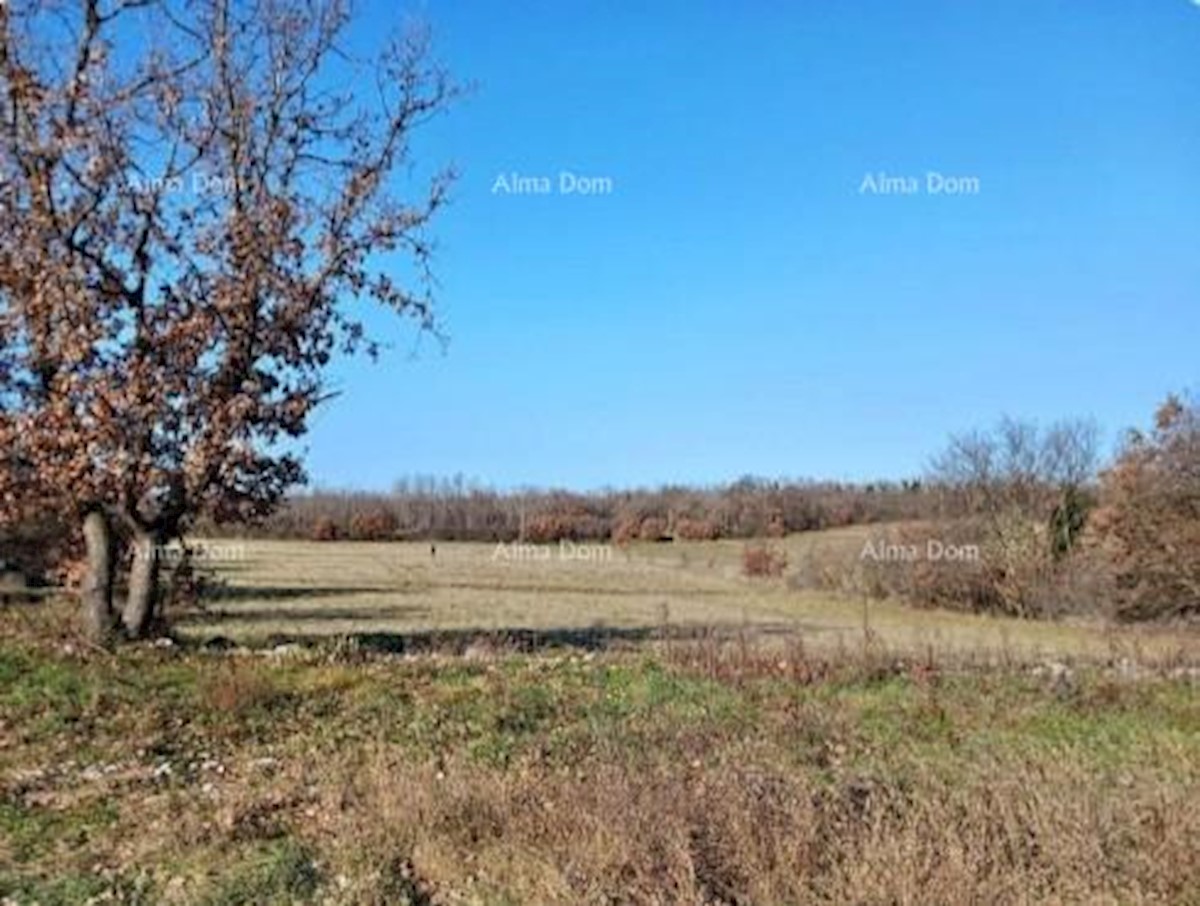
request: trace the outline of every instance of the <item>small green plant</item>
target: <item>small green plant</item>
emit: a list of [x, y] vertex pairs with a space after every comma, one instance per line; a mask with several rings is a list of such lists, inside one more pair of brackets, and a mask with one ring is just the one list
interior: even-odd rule
[[311, 855], [307, 849], [294, 840], [286, 839], [274, 843], [246, 861], [220, 882], [207, 898], [202, 901], [207, 906], [261, 906], [265, 904], [288, 904], [313, 901], [321, 883], [321, 876]]

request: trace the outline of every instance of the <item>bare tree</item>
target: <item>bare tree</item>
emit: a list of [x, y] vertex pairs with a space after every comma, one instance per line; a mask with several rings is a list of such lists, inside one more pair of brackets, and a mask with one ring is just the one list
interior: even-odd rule
[[[933, 530], [943, 537], [980, 546], [984, 560], [974, 572], [972, 590], [976, 606], [1001, 609], [1022, 616], [1033, 615], [1052, 605], [1035, 600], [1053, 584], [1057, 563], [1074, 549], [1083, 531], [1092, 502], [1090, 488], [1098, 463], [1098, 429], [1092, 421], [1064, 420], [1043, 429], [1033, 423], [1004, 418], [993, 431], [953, 435], [944, 451], [931, 463], [931, 482], [946, 496], [942, 517]], [[929, 569], [931, 581], [960, 580], [958, 564], [939, 570]]]
[[443, 171], [420, 183], [415, 200], [401, 200], [398, 172], [409, 163], [412, 130], [443, 109], [456, 92], [444, 71], [432, 63], [421, 33], [400, 34], [372, 61], [357, 60], [339, 43], [351, 19], [344, 0], [84, 0], [77, 6], [44, 0], [0, 2], [0, 451], [0, 521], [46, 507], [69, 509], [86, 528], [89, 574], [84, 584], [89, 627], [100, 638], [113, 629], [113, 531], [129, 534], [135, 554], [121, 621], [129, 636], [144, 636], [156, 612], [159, 544], [183, 532], [197, 514], [244, 520], [267, 513], [304, 472], [294, 442], [306, 433], [310, 413], [329, 394], [326, 367], [337, 353], [376, 352], [362, 320], [362, 303], [373, 302], [433, 328], [426, 226], [445, 201], [451, 174]]
[[1028, 519], [1045, 519], [1066, 492], [1081, 488], [1094, 478], [1099, 458], [1099, 432], [1094, 422], [1083, 420], [1063, 420], [1041, 430], [1035, 423], [1005, 418], [990, 432], [975, 431], [952, 436], [945, 450], [932, 461], [930, 472], [934, 482], [952, 495], [952, 505], [963, 512], [998, 518], [1005, 513], [1017, 513]]

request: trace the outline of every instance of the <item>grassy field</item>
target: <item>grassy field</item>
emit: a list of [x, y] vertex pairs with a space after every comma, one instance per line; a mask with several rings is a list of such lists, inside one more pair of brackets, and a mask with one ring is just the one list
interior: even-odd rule
[[986, 667], [950, 655], [908, 660], [877, 651], [819, 654], [795, 645], [782, 652], [715, 640], [656, 642], [626, 652], [385, 656], [331, 644], [281, 654], [130, 645], [109, 657], [81, 649], [60, 607], [0, 610], [0, 901], [20, 903], [849, 903], [1200, 902], [1200, 705], [1193, 665], [1151, 659], [1053, 674], [1018, 663]]
[[[1099, 623], [1043, 623], [911, 608], [895, 602], [865, 601], [794, 588], [787, 580], [751, 579], [741, 575], [742, 541], [636, 544], [627, 548], [530, 549], [466, 543], [438, 544], [435, 557], [426, 543], [212, 542], [237, 559], [210, 563], [223, 585], [202, 612], [184, 614], [178, 624], [183, 635], [197, 640], [217, 635], [248, 643], [344, 635], [391, 637], [397, 645], [436, 635], [445, 643], [457, 638], [465, 648], [473, 638], [528, 629], [546, 640], [635, 641], [664, 630], [682, 632], [713, 628], [727, 634], [748, 632], [759, 640], [802, 638], [809, 646], [825, 648], [861, 645], [865, 624], [891, 650], [954, 650], [980, 657], [1105, 656], [1132, 646], [1167, 651], [1191, 640], [1174, 632], [1114, 630]], [[874, 530], [859, 528], [793, 536], [774, 543], [787, 553], [792, 572], [817, 558], [839, 562], [855, 557]]]
[[[872, 603], [870, 636], [863, 636], [861, 603], [794, 591], [785, 580], [749, 580], [739, 575], [740, 544], [652, 545], [616, 553], [610, 562], [499, 560], [482, 545], [371, 545], [252, 543], [244, 559], [225, 565], [226, 590], [203, 612], [186, 614], [176, 641], [99, 651], [80, 641], [68, 601], [0, 607], [0, 904], [415, 904], [1200, 903], [1200, 653], [1194, 633], [1009, 623]], [[798, 559], [805, 544], [861, 544], [854, 534], [784, 541]], [[266, 644], [257, 648], [212, 644], [217, 637]]]

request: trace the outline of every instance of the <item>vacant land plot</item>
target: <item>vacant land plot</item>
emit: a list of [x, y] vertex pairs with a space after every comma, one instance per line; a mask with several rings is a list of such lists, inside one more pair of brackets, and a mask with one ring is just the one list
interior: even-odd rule
[[629, 652], [394, 656], [332, 646], [259, 652], [130, 645], [109, 656], [83, 650], [55, 608], [0, 609], [0, 900], [17, 903], [337, 904], [1134, 903], [1199, 903], [1200, 702], [1193, 663], [1149, 659], [1055, 672], [1016, 663], [986, 667], [935, 651], [913, 660], [866, 650], [820, 655], [798, 645], [772, 651], [739, 641], [660, 641]]
[[[873, 603], [863, 632], [863, 603], [795, 590], [785, 578], [752, 580], [741, 575], [741, 543], [645, 545], [584, 558], [463, 544], [333, 544], [229, 543], [215, 567], [222, 584], [202, 609], [183, 613], [179, 640], [98, 650], [79, 638], [69, 601], [0, 607], [0, 903], [257, 904], [261, 903], [414, 904], [1135, 903], [1199, 903], [1200, 649], [1194, 633], [1011, 622]], [[861, 546], [861, 532], [780, 541], [796, 563], [814, 544]]]
[[[893, 602], [868, 601], [797, 589], [787, 579], [750, 579], [740, 573], [744, 543], [732, 541], [602, 546], [533, 546], [439, 543], [434, 554], [427, 543], [334, 543], [233, 541], [213, 543], [223, 557], [210, 563], [220, 583], [202, 610], [181, 616], [180, 629], [188, 638], [223, 636], [241, 642], [365, 634], [397, 641], [437, 636], [466, 648], [474, 637], [528, 630], [542, 641], [633, 641], [665, 631], [686, 632], [711, 628], [725, 634], [747, 632], [759, 638], [803, 638], [808, 645], [826, 648], [861, 645], [866, 624], [875, 640], [892, 650], [950, 649], [988, 656], [1111, 655], [1114, 646], [1171, 649], [1189, 637], [1149, 630], [1113, 630], [1098, 623], [1052, 624], [916, 609]], [[852, 559], [873, 533], [868, 528], [791, 536], [773, 543], [786, 552], [793, 570], [817, 558]]]

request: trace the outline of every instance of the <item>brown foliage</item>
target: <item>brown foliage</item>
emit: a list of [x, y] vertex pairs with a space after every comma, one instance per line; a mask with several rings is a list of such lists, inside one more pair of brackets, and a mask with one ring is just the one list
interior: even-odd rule
[[668, 522], [664, 517], [653, 516], [642, 519], [638, 532], [639, 540], [655, 542], [669, 539]]
[[641, 523], [640, 517], [630, 516], [621, 516], [615, 523], [611, 537], [614, 544], [625, 545], [640, 539]]
[[255, 710], [270, 706], [280, 700], [282, 696], [270, 679], [267, 673], [256, 664], [243, 662], [239, 659], [230, 659], [223, 669], [206, 675], [198, 691], [203, 705], [215, 712], [237, 718]]
[[[455, 92], [417, 34], [391, 43], [365, 75], [369, 90], [346, 92], [332, 69], [353, 66], [337, 48], [350, 22], [346, 6], [333, 0], [295, 6], [197, 3], [48, 4], [35, 0], [0, 3], [0, 120], [13, 125], [0, 135], [0, 518], [12, 523], [47, 508], [78, 518], [98, 511], [148, 545], [179, 536], [198, 514], [239, 521], [265, 516], [304, 472], [286, 442], [305, 434], [312, 410], [327, 397], [326, 367], [336, 353], [374, 352], [357, 303], [372, 302], [432, 327], [425, 228], [444, 201], [450, 174], [439, 174], [413, 203], [397, 197], [390, 175], [408, 164], [412, 129], [444, 106]], [[405, 249], [419, 277], [415, 287], [400, 286], [377, 252]], [[124, 614], [147, 614], [156, 582], [152, 572], [136, 581]], [[140, 616], [126, 624], [135, 634], [145, 628]]]
[[607, 526], [604, 522], [589, 514], [577, 512], [550, 512], [534, 515], [528, 519], [525, 526], [524, 540], [534, 544], [551, 543], [565, 540], [578, 541], [602, 538], [607, 536]]
[[746, 545], [742, 553], [742, 571], [745, 576], [752, 577], [777, 577], [782, 576], [787, 567], [787, 557], [785, 552], [773, 546], [766, 544]]
[[1200, 616], [1200, 405], [1171, 396], [1156, 413], [1155, 428], [1147, 435], [1134, 432], [1114, 467], [1106, 472], [1103, 479], [1105, 508], [1101, 511], [1099, 528], [1115, 569], [1119, 595], [1117, 614], [1124, 619]]
[[721, 537], [721, 528], [715, 520], [708, 518], [702, 518], [682, 517], [675, 522], [674, 537], [684, 540], [691, 540], [700, 541], [715, 540]]
[[337, 525], [334, 520], [328, 517], [319, 517], [312, 525], [310, 538], [314, 541], [325, 542], [337, 541], [341, 535]]
[[[976, 520], [962, 519], [900, 526], [877, 537], [874, 548], [884, 547], [884, 556], [862, 558], [862, 567], [877, 593], [900, 596], [916, 606], [1011, 614], [1014, 608], [1005, 594], [1019, 595], [1031, 587], [1030, 577], [1019, 571], [1028, 564], [1042, 561], [1037, 557], [1009, 554], [1011, 573], [996, 562], [1006, 554], [1003, 545], [990, 545], [988, 532]], [[978, 550], [978, 558], [962, 557], [953, 559], [929, 556], [930, 546], [940, 545], [956, 550]]]
[[398, 520], [390, 510], [380, 508], [372, 511], [356, 514], [351, 518], [349, 536], [352, 540], [381, 541], [394, 539], [398, 529]]

